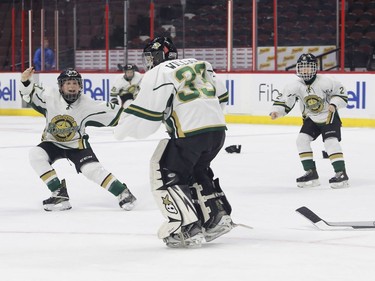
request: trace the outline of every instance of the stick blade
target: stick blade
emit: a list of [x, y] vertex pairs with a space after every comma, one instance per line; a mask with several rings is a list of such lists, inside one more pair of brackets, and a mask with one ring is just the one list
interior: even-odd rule
[[322, 221], [322, 219], [312, 211], [308, 208], [304, 206], [297, 209], [296, 208], [296, 212], [300, 213], [303, 216], [309, 220], [313, 223], [315, 224], [321, 221]]
[[295, 210], [297, 212], [312, 223], [313, 223], [314, 226], [321, 230], [329, 230], [331, 229], [327, 222], [322, 219], [307, 207], [304, 206], [299, 208]]
[[323, 230], [347, 230], [374, 229], [375, 227], [375, 221], [365, 221], [343, 222], [329, 222], [322, 219], [307, 207], [304, 206], [297, 209], [296, 208], [296, 213], [297, 212], [314, 224], [318, 229]]

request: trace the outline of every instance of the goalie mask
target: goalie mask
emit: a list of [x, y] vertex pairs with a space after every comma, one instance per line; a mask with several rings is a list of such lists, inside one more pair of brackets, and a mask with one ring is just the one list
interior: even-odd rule
[[309, 82], [315, 78], [316, 76], [317, 70], [317, 66], [318, 66], [316, 57], [312, 54], [310, 53], [306, 53], [308, 54], [302, 54], [297, 61], [296, 68], [296, 73], [298, 77], [302, 78], [305, 82]]
[[147, 44], [143, 52], [143, 56], [144, 64], [147, 70], [149, 70], [161, 63], [168, 60], [173, 60], [178, 58], [177, 48], [175, 46], [172, 41], [169, 37], [157, 37]]
[[[76, 70], [72, 68], [69, 68], [62, 72], [61, 72], [57, 79], [60, 93], [65, 100], [66, 102], [71, 103], [75, 102], [78, 99], [81, 94], [83, 86], [82, 85], [82, 78], [80, 74]], [[69, 81], [76, 81], [77, 83], [78, 84], [72, 83], [65, 83]]]

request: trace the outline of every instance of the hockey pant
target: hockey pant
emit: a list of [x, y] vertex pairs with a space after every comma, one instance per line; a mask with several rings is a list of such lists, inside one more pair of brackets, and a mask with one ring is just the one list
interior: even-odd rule
[[[30, 150], [29, 157], [30, 163], [32, 167], [35, 171], [48, 187], [51, 191], [55, 191], [60, 185], [60, 180], [59, 180], [55, 170], [51, 165], [49, 156], [43, 148], [36, 146]], [[98, 162], [88, 162], [81, 167], [81, 171], [84, 176], [88, 179], [100, 185], [116, 196], [120, 194], [124, 189], [124, 185], [116, 179], [113, 175], [103, 168], [103, 166]]]

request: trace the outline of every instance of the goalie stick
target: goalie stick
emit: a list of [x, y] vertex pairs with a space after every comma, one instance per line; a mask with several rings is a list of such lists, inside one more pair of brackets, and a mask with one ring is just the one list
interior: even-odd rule
[[297, 209], [296, 208], [296, 212], [297, 212], [310, 221], [319, 229], [322, 230], [348, 230], [369, 229], [374, 229], [375, 227], [375, 221], [363, 221], [341, 222], [329, 222], [322, 219], [307, 207], [304, 206]]

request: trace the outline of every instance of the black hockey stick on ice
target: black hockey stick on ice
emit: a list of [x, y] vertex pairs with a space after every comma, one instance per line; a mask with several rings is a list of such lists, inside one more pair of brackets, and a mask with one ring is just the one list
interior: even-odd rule
[[313, 223], [318, 229], [323, 230], [353, 230], [364, 229], [375, 229], [375, 221], [363, 221], [341, 222], [329, 222], [322, 219], [307, 207], [304, 206], [297, 209], [296, 208], [296, 213], [297, 212]]

